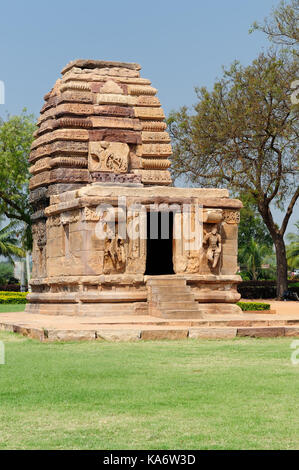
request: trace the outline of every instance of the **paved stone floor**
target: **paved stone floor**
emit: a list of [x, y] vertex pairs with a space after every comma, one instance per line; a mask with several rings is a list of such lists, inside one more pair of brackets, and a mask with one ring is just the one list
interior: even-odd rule
[[68, 340], [91, 340], [134, 341], [142, 339], [152, 340], [159, 339], [208, 338], [231, 338], [237, 336], [271, 337], [276, 336], [299, 336], [299, 302], [283, 302], [271, 301], [271, 310], [275, 310], [277, 314], [253, 313], [244, 313], [236, 315], [206, 315], [199, 319], [178, 320], [164, 319], [156, 317], [139, 315], [133, 316], [126, 315], [113, 317], [71, 316], [61, 315], [57, 316], [51, 315], [29, 314], [24, 312], [4, 313], [0, 314], [0, 329], [16, 332], [43, 341]]

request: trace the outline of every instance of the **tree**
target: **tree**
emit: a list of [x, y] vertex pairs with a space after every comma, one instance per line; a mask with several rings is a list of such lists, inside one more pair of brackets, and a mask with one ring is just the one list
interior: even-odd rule
[[25, 256], [25, 251], [19, 246], [20, 244], [19, 235], [16, 231], [16, 225], [19, 223], [12, 221], [7, 225], [0, 229], [0, 255], [1, 255], [7, 258], [12, 262], [14, 257], [20, 258]]
[[25, 223], [25, 237], [29, 246], [31, 242], [31, 230], [30, 209], [28, 197], [28, 185], [29, 177], [28, 158], [35, 128], [34, 119], [32, 115], [28, 115], [25, 109], [20, 116], [14, 116], [8, 117], [6, 121], [0, 121], [0, 213], [4, 214], [10, 219], [15, 219]]
[[297, 232], [295, 233], [291, 233], [287, 234], [287, 239], [290, 243], [286, 248], [288, 264], [289, 264], [290, 268], [299, 268], [299, 221], [297, 221], [295, 225], [297, 230]]
[[244, 205], [240, 212], [240, 221], [238, 233], [238, 249], [241, 250], [249, 244], [252, 239], [260, 245], [268, 248], [270, 254], [273, 250], [273, 242], [272, 238], [257, 209], [254, 203], [250, 199], [248, 194], [243, 193], [238, 195]]
[[[243, 67], [238, 63], [234, 63], [228, 70], [224, 70], [224, 77], [215, 84], [213, 90], [209, 92], [206, 88], [196, 89], [197, 99], [193, 114], [185, 107], [171, 114], [168, 120], [169, 130], [173, 140], [173, 176], [185, 175], [190, 182], [209, 187], [226, 187], [239, 194], [246, 192], [255, 205], [269, 231], [275, 247], [277, 263], [277, 294], [280, 298], [287, 287], [287, 265], [284, 235], [292, 212], [299, 195], [299, 188], [296, 179], [298, 148], [298, 108], [290, 102], [290, 84], [298, 72], [298, 62], [286, 52], [271, 52], [261, 54], [248, 67]], [[284, 211], [284, 218], [280, 227], [275, 223], [272, 211], [274, 204]]]
[[8, 284], [13, 277], [14, 271], [14, 267], [12, 263], [8, 262], [0, 262], [0, 284], [3, 285]]
[[254, 23], [250, 31], [259, 30], [265, 33], [273, 43], [282, 46], [286, 46], [288, 50], [290, 50], [298, 56], [299, 30], [299, 0], [293, 0], [288, 4], [283, 0], [282, 0], [277, 8], [273, 10], [270, 19], [265, 18], [264, 24]]
[[269, 248], [266, 246], [258, 244], [252, 237], [247, 245], [242, 247], [239, 252], [239, 258], [242, 263], [246, 264], [247, 268], [253, 280], [257, 280], [259, 275], [261, 272], [261, 267], [263, 259], [265, 255], [269, 254]]

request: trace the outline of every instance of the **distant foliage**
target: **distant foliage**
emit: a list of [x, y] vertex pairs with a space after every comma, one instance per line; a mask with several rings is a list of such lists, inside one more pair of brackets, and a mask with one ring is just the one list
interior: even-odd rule
[[30, 147], [33, 140], [33, 133], [36, 127], [34, 116], [29, 114], [24, 110], [20, 116], [8, 116], [6, 120], [0, 120], [0, 213], [5, 214], [10, 220], [18, 220], [22, 225], [24, 245], [26, 249], [30, 249], [32, 241], [31, 234], [31, 224], [28, 186], [29, 180], [29, 173], [28, 160], [30, 151]]
[[299, 39], [299, 0], [291, 0], [289, 4], [283, 0], [280, 3], [278, 7], [272, 10], [270, 17], [265, 19], [263, 24], [256, 22], [253, 25], [250, 32], [257, 30], [264, 32], [273, 43], [286, 48], [295, 54], [299, 55], [298, 49]]
[[288, 264], [290, 268], [299, 268], [299, 220], [295, 225], [296, 229], [297, 229], [296, 233], [289, 233], [286, 238], [289, 243], [287, 246], [287, 256]]
[[0, 291], [0, 304], [26, 304], [27, 302], [26, 297], [28, 293], [29, 292], [18, 292], [4, 291]]

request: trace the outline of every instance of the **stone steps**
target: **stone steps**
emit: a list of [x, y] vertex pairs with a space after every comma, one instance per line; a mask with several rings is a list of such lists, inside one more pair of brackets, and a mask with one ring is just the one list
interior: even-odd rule
[[147, 281], [149, 305], [149, 314], [164, 318], [180, 318], [184, 319], [189, 318], [199, 318], [201, 315], [199, 311], [198, 304], [195, 300], [190, 288], [186, 283], [186, 279], [169, 276], [158, 276], [154, 278], [148, 278]]
[[159, 307], [163, 310], [179, 310], [183, 311], [184, 310], [188, 311], [193, 310], [198, 310], [196, 309], [195, 308], [195, 304], [194, 299], [192, 300], [188, 300], [184, 301], [179, 298], [180, 300], [173, 299], [167, 301], [163, 298], [159, 298]]
[[199, 312], [198, 309], [192, 308], [194, 309], [186, 309], [180, 310], [179, 308], [173, 309], [165, 308], [161, 311], [163, 311], [163, 318], [167, 318], [172, 319], [170, 318], [177, 319], [175, 318], [180, 319], [180, 318], [185, 319], [195, 318], [199, 316]]
[[[152, 299], [154, 300], [159, 297], [159, 301], [162, 302], [172, 302], [174, 298], [174, 296], [170, 294], [164, 294], [152, 293]], [[180, 302], [185, 302], [192, 301], [193, 304], [194, 300], [194, 297], [192, 293], [187, 293], [183, 292], [178, 295], [180, 296], [175, 296], [175, 298], [179, 297], [180, 301], [179, 299]]]

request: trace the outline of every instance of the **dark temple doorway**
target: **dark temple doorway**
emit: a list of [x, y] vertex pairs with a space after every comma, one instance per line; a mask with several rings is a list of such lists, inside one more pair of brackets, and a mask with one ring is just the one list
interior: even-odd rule
[[150, 275], [174, 274], [173, 267], [173, 213], [164, 211], [162, 212], [147, 212], [147, 246], [146, 269], [145, 274]]

